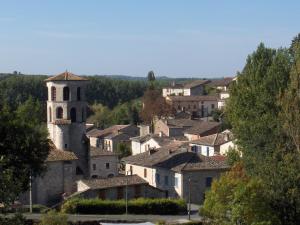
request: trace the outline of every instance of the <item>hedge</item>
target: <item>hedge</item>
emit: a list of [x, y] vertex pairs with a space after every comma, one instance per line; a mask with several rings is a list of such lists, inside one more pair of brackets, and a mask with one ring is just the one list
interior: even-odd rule
[[[125, 210], [126, 204], [124, 200], [112, 200], [90, 199], [83, 199], [75, 198], [67, 201], [61, 206], [61, 211], [65, 213], [90, 214], [123, 214], [127, 211]], [[139, 199], [128, 200], [128, 214], [147, 214], [166, 215], [185, 214], [187, 211], [187, 207], [185, 201], [181, 199], [151, 199], [139, 198]]]

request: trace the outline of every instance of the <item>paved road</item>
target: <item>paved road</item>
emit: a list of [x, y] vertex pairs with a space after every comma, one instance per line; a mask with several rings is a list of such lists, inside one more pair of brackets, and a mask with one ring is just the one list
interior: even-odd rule
[[[155, 223], [160, 220], [163, 220], [167, 222], [187, 222], [188, 220], [188, 216], [186, 215], [135, 215], [131, 214], [125, 215], [83, 215], [69, 214], [68, 216], [70, 221], [96, 221], [94, 220], [101, 222], [114, 222], [123, 223], [127, 222], [133, 223], [150, 222]], [[201, 218], [198, 214], [199, 205], [192, 205], [191, 210], [191, 220], [197, 221], [201, 220]], [[42, 214], [32, 214], [26, 213], [28, 214], [23, 214], [29, 219], [39, 220]]]

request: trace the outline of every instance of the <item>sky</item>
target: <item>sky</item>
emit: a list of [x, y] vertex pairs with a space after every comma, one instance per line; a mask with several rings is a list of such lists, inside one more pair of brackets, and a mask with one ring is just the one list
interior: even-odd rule
[[0, 0], [0, 72], [11, 72], [16, 70], [26, 74], [57, 74], [67, 70], [80, 75], [87, 74], [91, 75], [96, 74], [142, 76], [146, 76], [149, 70], [153, 70], [157, 76], [182, 77], [218, 77], [235, 76], [236, 72], [242, 70], [248, 55], [254, 51], [260, 42], [271, 48], [288, 47], [292, 38], [300, 32], [300, 1], [294, 0], [250, 0], [146, 0], [28, 0], [24, 1], [16, 0]]

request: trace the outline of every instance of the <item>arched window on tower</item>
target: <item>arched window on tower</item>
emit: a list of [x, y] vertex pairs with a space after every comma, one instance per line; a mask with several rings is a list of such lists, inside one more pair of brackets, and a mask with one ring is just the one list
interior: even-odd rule
[[70, 90], [69, 92], [69, 87], [64, 87], [63, 90], [63, 99], [64, 101], [68, 101], [69, 100]]
[[70, 112], [71, 122], [76, 122], [76, 108], [72, 107], [74, 108], [71, 108]]
[[54, 101], [56, 100], [56, 88], [52, 86], [51, 89], [51, 100]]
[[81, 99], [81, 91], [80, 87], [77, 87], [77, 100], [80, 101]]
[[63, 117], [63, 108], [61, 107], [57, 107], [56, 112], [56, 118], [58, 119], [62, 119]]
[[52, 111], [50, 106], [49, 109], [49, 122], [52, 122]]

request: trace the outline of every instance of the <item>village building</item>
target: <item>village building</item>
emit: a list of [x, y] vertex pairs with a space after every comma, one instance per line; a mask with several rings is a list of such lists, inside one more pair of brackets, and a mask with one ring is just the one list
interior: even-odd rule
[[204, 117], [211, 116], [213, 111], [217, 109], [218, 109], [218, 103], [220, 100], [218, 96], [205, 95], [201, 95], [199, 96], [170, 96], [166, 97], [166, 102], [177, 112], [182, 112], [180, 111], [188, 112], [195, 118], [199, 118]]
[[155, 122], [154, 127], [154, 133], [157, 134], [162, 134], [169, 137], [175, 137], [184, 136], [189, 140], [193, 140], [200, 137], [201, 136], [209, 135], [215, 133], [217, 133], [219, 130], [220, 123], [216, 122], [208, 122], [199, 120], [181, 119], [166, 119], [164, 120], [162, 119]]
[[143, 178], [152, 186], [166, 191], [168, 197], [175, 198], [182, 198], [188, 201], [189, 190], [193, 197], [191, 200], [192, 203], [202, 204], [204, 200], [205, 191], [209, 189], [214, 178], [218, 178], [221, 173], [229, 169], [228, 165], [226, 163], [226, 158], [222, 156], [207, 157], [197, 153], [190, 151], [188, 146], [174, 146], [170, 145], [159, 149], [154, 149], [143, 153], [123, 158], [123, 162], [126, 164], [125, 168], [130, 174], [137, 175]]
[[120, 176], [111, 178], [103, 179], [81, 180], [77, 182], [77, 188], [78, 196], [85, 198], [99, 198], [105, 200], [114, 200], [123, 199], [127, 197], [127, 199], [141, 198], [163, 198], [166, 196], [166, 192], [160, 189], [154, 187], [150, 185], [147, 181], [140, 177], [136, 175], [130, 175], [128, 176]]
[[191, 127], [183, 131], [184, 135], [189, 141], [196, 140], [202, 137], [209, 135], [214, 134], [219, 132], [221, 127], [221, 123], [217, 122], [210, 122], [202, 121], [204, 122], [197, 123]]
[[142, 153], [150, 150], [151, 149], [161, 148], [161, 147], [174, 143], [182, 143], [182, 140], [184, 138], [180, 138], [181, 140], [179, 140], [165, 136], [152, 134], [147, 134], [149, 135], [140, 136], [131, 138], [131, 143], [132, 155], [134, 155]]
[[218, 133], [203, 137], [197, 140], [193, 141], [188, 145], [190, 145], [193, 152], [199, 153], [206, 156], [222, 155], [226, 155], [226, 154], [230, 148], [234, 149], [236, 146], [234, 142], [233, 134], [228, 130], [226, 130], [221, 133]]
[[204, 85], [210, 82], [209, 80], [197, 80], [184, 84], [177, 84], [174, 82], [173, 81], [172, 85], [165, 87], [162, 89], [162, 93], [163, 97], [172, 96], [188, 96], [203, 95], [204, 93]]
[[113, 177], [118, 175], [118, 169], [119, 161], [118, 156], [115, 152], [103, 150], [104, 149], [93, 147], [91, 145], [90, 150], [90, 178], [104, 178]]
[[229, 87], [232, 82], [234, 81], [234, 77], [225, 77], [227, 78], [219, 79], [211, 80], [211, 82], [207, 85], [210, 87], [216, 88], [217, 90], [222, 91], [228, 92], [229, 91]]
[[87, 133], [87, 137], [89, 138], [91, 146], [103, 149], [109, 151], [116, 151], [119, 143], [125, 143], [130, 144], [130, 137], [134, 137], [139, 135], [139, 129], [137, 126], [133, 125], [115, 125], [108, 128], [102, 130], [97, 128], [91, 130]]

